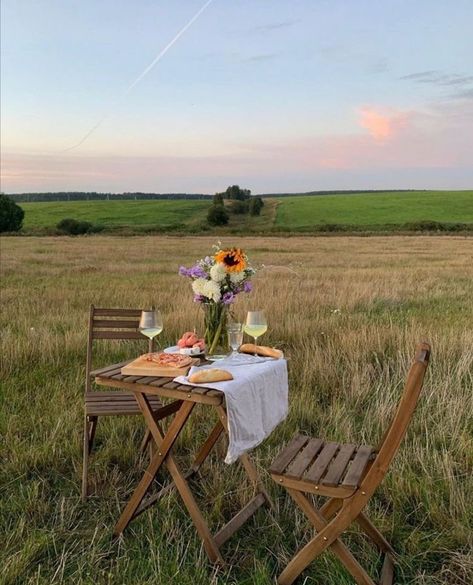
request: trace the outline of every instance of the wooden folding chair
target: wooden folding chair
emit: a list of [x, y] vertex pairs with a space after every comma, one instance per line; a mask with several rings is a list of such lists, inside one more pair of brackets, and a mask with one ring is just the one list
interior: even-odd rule
[[[91, 371], [92, 365], [92, 353], [94, 340], [135, 340], [148, 341], [148, 351], [154, 351], [154, 342], [145, 338], [138, 329], [142, 309], [123, 309], [95, 308], [92, 304], [90, 310], [87, 352], [85, 390], [84, 399], [85, 406], [84, 427], [82, 486], [82, 500], [86, 499], [88, 492], [88, 469], [89, 457], [92, 449], [99, 416], [120, 416], [141, 415], [141, 410], [136, 400], [134, 393], [121, 390], [113, 391], [92, 391], [92, 381], [101, 370]], [[157, 397], [150, 397], [150, 405], [158, 421], [178, 410], [178, 405], [167, 405], [165, 408]], [[151, 436], [147, 430], [143, 442], [143, 449]], [[114, 364], [118, 375], [121, 368], [126, 362]]]
[[[368, 518], [363, 510], [386, 474], [390, 464], [398, 449], [408, 427], [418, 400], [430, 355], [430, 344], [422, 343], [417, 346], [415, 360], [410, 369], [405, 387], [395, 415], [377, 450], [367, 445], [340, 444], [300, 435], [295, 436], [276, 458], [270, 469], [273, 479], [285, 488], [318, 532], [292, 559], [278, 578], [279, 585], [290, 585], [313, 560], [329, 548], [341, 561], [359, 585], [375, 585], [375, 581], [365, 571], [340, 538], [352, 522], [356, 522], [365, 533], [385, 555], [379, 585], [391, 585], [394, 577], [393, 557], [395, 553], [392, 547]], [[329, 498], [320, 509], [314, 508], [305, 494], [321, 495]]]

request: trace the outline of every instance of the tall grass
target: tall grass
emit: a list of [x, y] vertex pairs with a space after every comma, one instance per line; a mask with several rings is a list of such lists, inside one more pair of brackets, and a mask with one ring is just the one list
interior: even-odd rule
[[[9, 238], [2, 240], [2, 385], [0, 419], [2, 437], [0, 519], [0, 583], [5, 584], [255, 584], [271, 584], [298, 546], [312, 535], [311, 528], [265, 471], [274, 455], [295, 430], [342, 441], [376, 443], [394, 411], [417, 340], [428, 337], [433, 345], [432, 365], [409, 433], [386, 479], [370, 506], [369, 512], [399, 553], [397, 583], [423, 585], [467, 585], [473, 581], [473, 330], [473, 240], [456, 237], [427, 238], [250, 238], [224, 242], [244, 246], [256, 263], [265, 265], [255, 280], [255, 292], [237, 302], [236, 313], [241, 317], [249, 307], [266, 309], [270, 326], [264, 342], [282, 347], [290, 358], [290, 417], [252, 454], [276, 503], [273, 513], [263, 508], [223, 549], [229, 566], [218, 572], [210, 565], [178, 495], [172, 493], [135, 521], [120, 540], [111, 539], [113, 524], [147, 461], [135, 455], [144, 427], [139, 417], [100, 420], [90, 472], [92, 496], [85, 505], [80, 502], [82, 402], [88, 304], [125, 307], [158, 304], [166, 317], [162, 344], [171, 344], [181, 332], [203, 322], [198, 307], [192, 304], [188, 283], [177, 275], [177, 268], [207, 253], [213, 241], [206, 238], [96, 238]], [[193, 488], [215, 531], [247, 499], [250, 493], [238, 465], [226, 466], [213, 456]], [[330, 554], [310, 566], [301, 582], [346, 585], [353, 581]], [[213, 413], [201, 406], [177, 447], [184, 465], [211, 425]], [[345, 537], [363, 563], [377, 571], [380, 558], [353, 529]], [[140, 350], [132, 344], [104, 345], [98, 351], [98, 362], [107, 363], [119, 355]]]

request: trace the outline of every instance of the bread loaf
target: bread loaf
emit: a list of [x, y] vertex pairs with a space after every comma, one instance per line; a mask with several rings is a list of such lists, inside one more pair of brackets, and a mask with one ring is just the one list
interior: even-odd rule
[[[239, 350], [241, 353], [254, 354], [265, 357], [269, 357], [279, 359], [283, 357], [283, 352], [277, 349], [265, 346], [261, 346], [248, 343], [240, 346]], [[256, 351], [254, 350], [256, 346]]]
[[189, 382], [198, 384], [202, 384], [210, 382], [216, 382], [232, 380], [233, 378], [232, 374], [224, 370], [213, 368], [209, 368], [207, 369], [202, 369], [198, 371], [193, 373], [189, 378]]

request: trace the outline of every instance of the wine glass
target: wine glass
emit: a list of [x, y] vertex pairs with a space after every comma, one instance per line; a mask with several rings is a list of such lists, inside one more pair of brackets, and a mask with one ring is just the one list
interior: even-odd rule
[[257, 356], [256, 345], [257, 347], [257, 339], [267, 331], [267, 322], [263, 311], [248, 311], [244, 327], [244, 331], [249, 335], [254, 338], [255, 348], [255, 356]]
[[[163, 328], [163, 321], [162, 316], [159, 310], [155, 309], [148, 311], [142, 311], [140, 320], [139, 325], [139, 331], [144, 335], [149, 338], [152, 343], [153, 338], [162, 332]], [[150, 352], [151, 350], [151, 343], [150, 345]]]
[[239, 323], [229, 323], [227, 326], [228, 341], [230, 346], [233, 350], [231, 356], [230, 354], [230, 359], [236, 359], [238, 355], [237, 351], [242, 344], [243, 340], [243, 324]]

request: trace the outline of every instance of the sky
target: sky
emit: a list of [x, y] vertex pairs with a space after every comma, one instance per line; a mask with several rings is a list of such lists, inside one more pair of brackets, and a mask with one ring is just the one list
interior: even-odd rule
[[[473, 189], [473, 0], [207, 0], [2, 0], [1, 103], [2, 191], [9, 193], [33, 191], [177, 192], [214, 193], [236, 183], [257, 193], [291, 192], [330, 189], [377, 189], [390, 188]], [[176, 38], [200, 10], [198, 17]], [[148, 67], [165, 50], [158, 62]]]

